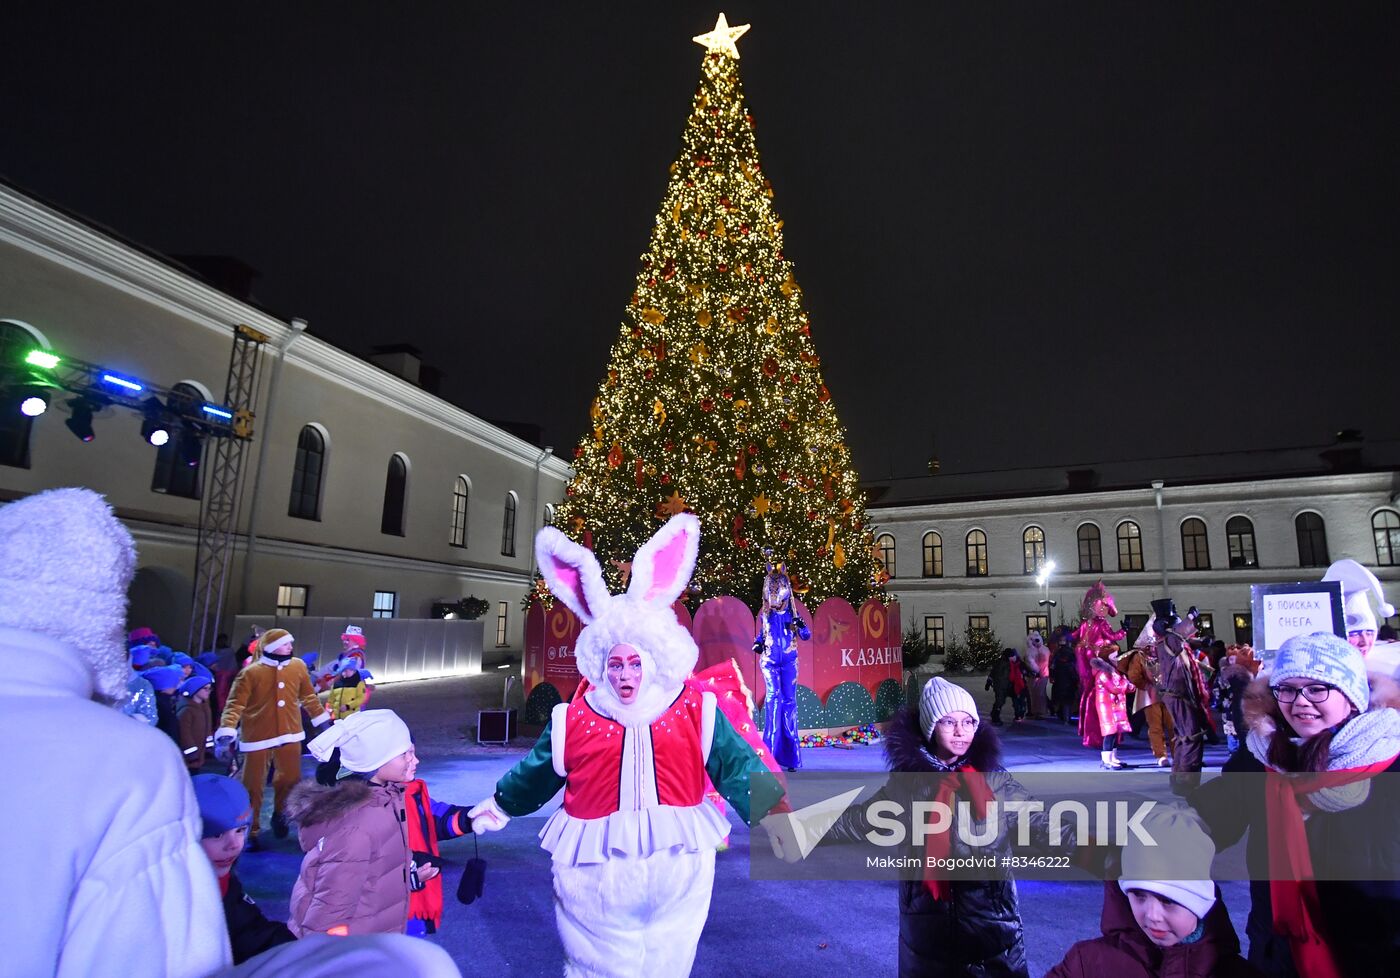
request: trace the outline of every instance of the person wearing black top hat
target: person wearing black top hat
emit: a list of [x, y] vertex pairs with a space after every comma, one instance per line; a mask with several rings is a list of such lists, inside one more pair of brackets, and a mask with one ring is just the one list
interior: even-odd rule
[[1204, 679], [1188, 642], [1195, 630], [1196, 608], [1191, 608], [1184, 620], [1177, 614], [1173, 599], [1166, 598], [1152, 601], [1154, 616], [1152, 623], [1154, 652], [1156, 656], [1165, 704], [1174, 728], [1172, 740], [1172, 765], [1173, 787], [1190, 790], [1203, 766], [1205, 741], [1210, 723], [1206, 707], [1209, 701]]

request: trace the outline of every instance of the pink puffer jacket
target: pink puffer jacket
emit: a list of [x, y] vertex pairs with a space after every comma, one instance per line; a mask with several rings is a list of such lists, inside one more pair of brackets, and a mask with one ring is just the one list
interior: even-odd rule
[[334, 930], [337, 934], [402, 933], [408, 917], [410, 852], [404, 825], [404, 797], [402, 785], [381, 785], [351, 777], [329, 789], [306, 781], [294, 788], [288, 800], [288, 816], [299, 825], [299, 839], [305, 855], [290, 901], [288, 926], [297, 937]]

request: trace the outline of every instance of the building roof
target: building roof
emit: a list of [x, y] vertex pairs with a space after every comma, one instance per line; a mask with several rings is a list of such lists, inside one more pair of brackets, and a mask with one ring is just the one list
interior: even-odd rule
[[1357, 432], [1342, 432], [1333, 444], [1081, 463], [1067, 466], [992, 470], [876, 480], [864, 483], [868, 506], [875, 508], [910, 506], [1146, 488], [1158, 480], [1177, 486], [1400, 470], [1400, 440], [1365, 442]]

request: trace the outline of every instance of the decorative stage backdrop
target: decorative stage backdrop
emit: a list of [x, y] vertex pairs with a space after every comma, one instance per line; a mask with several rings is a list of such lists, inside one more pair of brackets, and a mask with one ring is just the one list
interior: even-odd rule
[[[811, 626], [812, 640], [795, 639], [799, 651], [798, 688], [799, 727], [806, 730], [847, 727], [889, 719], [903, 702], [901, 628], [898, 602], [886, 606], [871, 598], [857, 610], [841, 597], [830, 597], [813, 616], [799, 599], [799, 613]], [[536, 601], [527, 615], [523, 676], [526, 698], [525, 723], [543, 725], [553, 705], [572, 696], [580, 679], [573, 652], [582, 624], [562, 602], [555, 601], [549, 611]], [[755, 721], [761, 726], [765, 686], [753, 644], [758, 619], [739, 598], [724, 596], [704, 601], [693, 617], [681, 602], [674, 606], [678, 621], [690, 630], [700, 650], [697, 671], [734, 658], [755, 700]]]

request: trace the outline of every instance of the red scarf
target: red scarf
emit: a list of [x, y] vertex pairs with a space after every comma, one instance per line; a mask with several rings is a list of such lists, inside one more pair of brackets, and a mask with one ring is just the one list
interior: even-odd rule
[[[432, 812], [431, 802], [425, 782], [419, 778], [405, 784], [405, 811], [409, 847], [411, 851], [427, 853], [435, 857], [440, 856], [435, 819]], [[443, 909], [442, 878], [440, 873], [425, 883], [423, 889], [410, 893], [409, 918], [423, 920], [432, 924], [431, 934], [441, 927]]]
[[1322, 930], [1319, 899], [1313, 875], [1313, 868], [1299, 796], [1323, 789], [1358, 782], [1384, 771], [1394, 762], [1394, 758], [1366, 766], [1300, 775], [1285, 776], [1271, 769], [1266, 779], [1266, 813], [1268, 826], [1270, 891], [1274, 931], [1289, 939], [1297, 972], [1310, 978], [1342, 978]]
[[[965, 782], [972, 801], [974, 812], [977, 819], [986, 819], [987, 803], [995, 799], [994, 793], [987, 784], [985, 777], [970, 766], [965, 766], [957, 772], [941, 774], [938, 788], [933, 801], [945, 805], [956, 814], [956, 796], [961, 785]], [[926, 837], [924, 884], [935, 900], [942, 901], [951, 897], [950, 880], [929, 875], [936, 870], [937, 860], [947, 858], [950, 852], [952, 835], [955, 830], [955, 824], [950, 822], [948, 829], [942, 832], [931, 834]]]
[[1019, 696], [1026, 691], [1026, 684], [1019, 660], [1008, 660], [1009, 664], [1009, 678], [1012, 690], [1014, 695]]

